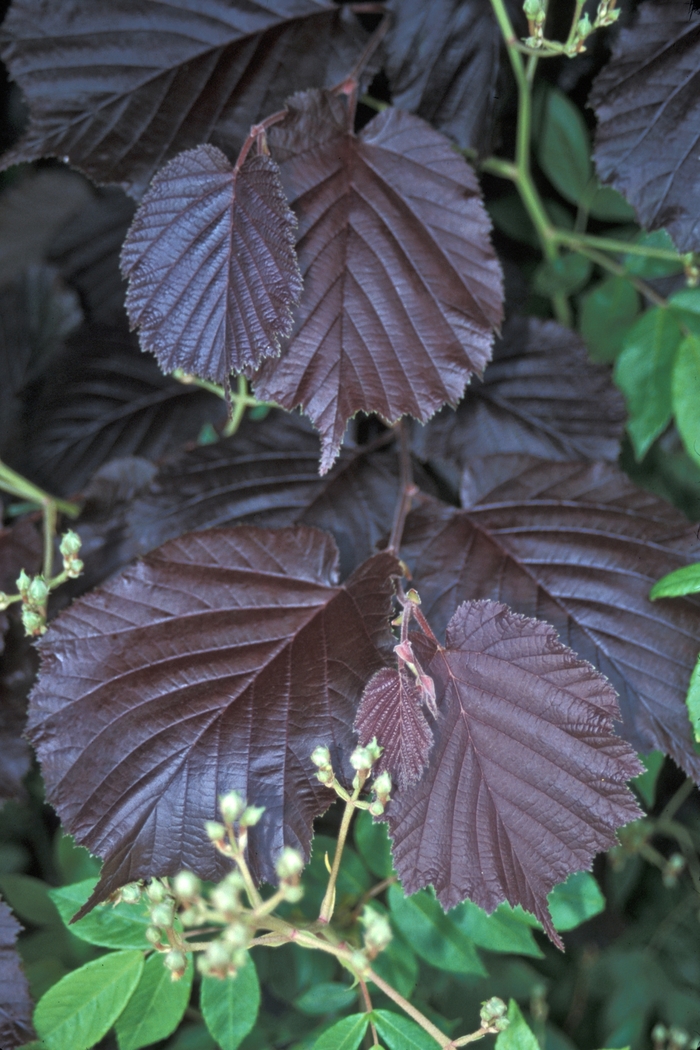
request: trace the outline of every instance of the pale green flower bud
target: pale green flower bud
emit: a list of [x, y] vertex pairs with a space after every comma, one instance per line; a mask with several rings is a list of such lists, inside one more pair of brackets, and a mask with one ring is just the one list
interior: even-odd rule
[[30, 602], [39, 606], [43, 606], [47, 601], [49, 594], [49, 588], [44, 579], [40, 576], [36, 576], [31, 582], [28, 589], [27, 597]]
[[320, 768], [326, 768], [331, 766], [331, 758], [329, 749], [325, 746], [320, 745], [315, 748], [311, 755], [311, 760], [313, 764]]
[[84, 567], [82, 560], [76, 558], [71, 560], [70, 564], [64, 566], [64, 570], [68, 578], [75, 579], [79, 577], [83, 571]]
[[62, 557], [67, 558], [72, 558], [79, 553], [82, 543], [79, 535], [71, 530], [69, 530], [62, 536], [59, 548]]
[[364, 747], [357, 747], [350, 756], [350, 763], [355, 770], [359, 771], [369, 771], [373, 763], [373, 758], [368, 748]]
[[364, 935], [364, 943], [369, 952], [373, 956], [385, 949], [392, 940], [392, 931], [387, 918], [371, 908], [366, 907], [361, 917], [361, 921], [365, 928]]
[[209, 965], [212, 969], [227, 969], [231, 961], [231, 950], [224, 944], [220, 941], [213, 941], [207, 948], [204, 953], [204, 957]]
[[27, 636], [34, 636], [46, 633], [46, 625], [44, 616], [38, 612], [24, 606], [22, 610], [22, 622]]
[[173, 883], [173, 888], [176, 896], [183, 900], [190, 900], [196, 897], [199, 893], [201, 884], [199, 879], [192, 873], [188, 871], [182, 871], [175, 876]]
[[373, 789], [379, 799], [383, 802], [388, 801], [392, 788], [392, 782], [391, 777], [388, 771], [384, 771], [373, 782]]
[[226, 829], [224, 825], [219, 822], [213, 821], [205, 821], [205, 830], [208, 838], [213, 842], [220, 842], [226, 838]]
[[376, 799], [369, 804], [369, 812], [373, 817], [377, 818], [383, 815], [384, 811], [384, 806], [380, 800]]
[[165, 928], [172, 926], [174, 914], [172, 903], [168, 902], [166, 903], [156, 904], [151, 910], [150, 918], [154, 926]]
[[172, 979], [176, 980], [182, 977], [187, 967], [187, 959], [184, 953], [178, 950], [173, 950], [164, 955], [164, 964], [167, 969], [171, 971]]
[[246, 946], [250, 938], [249, 929], [244, 923], [238, 922], [234, 922], [227, 927], [223, 934], [223, 940], [234, 949], [238, 949]]
[[302, 885], [298, 884], [286, 884], [282, 887], [284, 900], [290, 903], [299, 903], [302, 899], [304, 895], [304, 890]]
[[141, 887], [135, 883], [130, 883], [122, 888], [121, 893], [121, 898], [123, 902], [132, 904], [133, 903], [137, 903], [141, 897]]
[[[507, 1007], [504, 1001], [496, 996], [481, 1004], [480, 1019], [482, 1028], [493, 1027], [497, 1027], [497, 1031], [503, 1031], [508, 1025], [507, 1012]], [[504, 1020], [506, 1023], [505, 1027], [499, 1027]]]
[[148, 942], [154, 946], [161, 944], [161, 931], [157, 927], [149, 926], [145, 932], [145, 937]]
[[303, 857], [299, 851], [290, 847], [284, 847], [280, 854], [276, 864], [276, 871], [279, 878], [283, 880], [287, 880], [292, 879], [300, 875], [303, 870], [304, 864]]
[[146, 888], [146, 894], [149, 900], [155, 904], [163, 902], [168, 899], [168, 894], [166, 888], [158, 879], [154, 879]]
[[17, 577], [16, 585], [19, 592], [23, 598], [27, 596], [32, 581], [24, 569], [22, 569], [18, 578]]
[[238, 892], [231, 887], [224, 884], [221, 884], [214, 889], [211, 894], [211, 901], [216, 909], [226, 915], [237, 913], [240, 909], [240, 900]]
[[366, 749], [372, 760], [372, 764], [376, 763], [380, 757], [384, 749], [380, 746], [378, 744], [376, 736], [366, 745]]
[[241, 828], [245, 828], [255, 826], [261, 818], [265, 810], [265, 807], [248, 806], [241, 815], [240, 820], [240, 824]]
[[238, 792], [233, 791], [228, 793], [220, 798], [219, 807], [223, 819], [227, 824], [232, 824], [240, 818], [246, 807], [245, 801]]
[[316, 775], [317, 779], [324, 785], [330, 785], [334, 779], [334, 773], [332, 768], [321, 768]]

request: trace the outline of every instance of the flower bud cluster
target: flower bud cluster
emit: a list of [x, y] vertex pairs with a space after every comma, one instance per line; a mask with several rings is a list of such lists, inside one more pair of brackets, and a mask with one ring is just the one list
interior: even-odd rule
[[388, 771], [384, 771], [374, 779], [372, 786], [374, 797], [369, 807], [369, 811], [373, 817], [378, 817], [382, 815], [388, 802], [390, 801], [390, 795], [392, 788], [392, 782], [391, 777]]
[[17, 588], [22, 600], [22, 622], [27, 636], [38, 636], [46, 633], [46, 609], [49, 593], [49, 587], [42, 575], [31, 577], [22, 569], [16, 582]]
[[331, 761], [330, 751], [327, 746], [319, 745], [314, 750], [311, 755], [311, 761], [317, 768], [316, 776], [319, 781], [326, 786], [330, 786], [334, 783], [335, 777]]
[[685, 857], [681, 854], [676, 852], [669, 857], [662, 871], [662, 879], [664, 887], [668, 889], [672, 889], [676, 886], [679, 877], [685, 868], [686, 864]]
[[375, 909], [366, 906], [359, 920], [364, 928], [363, 938], [366, 958], [373, 959], [388, 946], [393, 937], [391, 927], [387, 918]]
[[78, 534], [69, 529], [63, 536], [60, 543], [59, 550], [63, 559], [63, 570], [68, 579], [74, 579], [80, 576], [83, 570], [83, 563], [78, 557], [81, 547], [82, 542]]
[[297, 903], [302, 899], [303, 891], [300, 880], [304, 865], [303, 856], [298, 850], [290, 847], [284, 847], [276, 863], [276, 871], [280, 881], [279, 888], [284, 900], [290, 903]]
[[482, 1030], [489, 1033], [499, 1033], [506, 1030], [509, 1026], [510, 1022], [507, 1016], [507, 1007], [504, 1001], [496, 996], [481, 1004], [480, 1021]]
[[615, 8], [616, 0], [600, 0], [597, 11], [595, 22], [595, 28], [601, 28], [609, 26], [615, 23], [620, 15], [620, 10]]
[[356, 771], [356, 775], [353, 781], [353, 788], [356, 789], [360, 788], [371, 772], [373, 766], [381, 756], [383, 749], [379, 746], [375, 736], [367, 745], [357, 747], [350, 756], [350, 763]]

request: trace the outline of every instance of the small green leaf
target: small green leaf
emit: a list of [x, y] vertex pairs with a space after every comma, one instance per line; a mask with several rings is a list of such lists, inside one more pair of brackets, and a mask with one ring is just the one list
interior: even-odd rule
[[323, 982], [311, 988], [294, 1001], [294, 1006], [303, 1013], [313, 1016], [319, 1016], [343, 1010], [352, 1004], [356, 999], [356, 993], [346, 986], [336, 982]]
[[694, 735], [696, 741], [700, 743], [700, 659], [699, 657], [691, 674], [689, 686], [686, 701], [688, 712]]
[[572, 252], [567, 252], [555, 259], [543, 262], [534, 273], [533, 288], [538, 294], [549, 297], [559, 294], [571, 295], [583, 288], [590, 278], [592, 263], [585, 256]]
[[0, 875], [0, 893], [19, 918], [38, 926], [60, 924], [61, 918], [52, 900], [49, 886], [38, 878], [20, 874]]
[[613, 276], [600, 283], [584, 297], [581, 306], [579, 322], [580, 333], [586, 344], [591, 358], [596, 361], [613, 361], [621, 351], [625, 337], [640, 312], [639, 296], [635, 288], [626, 278]]
[[188, 955], [188, 968], [179, 981], [172, 981], [170, 971], [164, 966], [162, 954], [154, 953], [146, 962], [141, 977], [134, 993], [116, 1023], [116, 1034], [120, 1050], [137, 1050], [167, 1037], [178, 1027], [190, 998], [194, 969], [192, 957]]
[[342, 1019], [324, 1032], [314, 1044], [313, 1050], [357, 1050], [366, 1031], [369, 1021], [369, 1017], [367, 1013], [351, 1015]]
[[223, 1050], [236, 1050], [255, 1025], [260, 1004], [260, 988], [254, 964], [250, 956], [234, 978], [221, 979], [210, 977], [203, 978], [200, 999], [200, 1005], [205, 1022], [210, 1033]]
[[115, 906], [108, 904], [98, 905], [87, 915], [76, 923], [69, 925], [73, 916], [88, 899], [97, 883], [97, 879], [89, 879], [80, 883], [52, 890], [49, 895], [56, 905], [64, 922], [77, 937], [94, 945], [112, 948], [131, 948], [144, 950], [149, 947], [144, 932], [151, 924], [145, 901], [134, 904], [121, 903]]
[[674, 364], [672, 380], [672, 395], [673, 407], [679, 432], [688, 453], [695, 463], [700, 464], [700, 336], [691, 333], [680, 344]]
[[632, 785], [639, 793], [647, 808], [651, 808], [654, 804], [656, 795], [656, 786], [659, 774], [666, 758], [665, 754], [660, 751], [653, 751], [647, 754], [638, 756], [645, 766], [645, 772], [641, 774], [632, 780]]
[[402, 1015], [386, 1010], [374, 1010], [371, 1016], [378, 1033], [387, 1045], [388, 1050], [435, 1050], [436, 1046], [435, 1040], [413, 1021]]
[[508, 1010], [509, 1027], [498, 1035], [495, 1044], [496, 1050], [539, 1050], [539, 1044], [535, 1036], [525, 1021], [516, 1002], [511, 999]]
[[393, 869], [391, 854], [391, 846], [387, 831], [386, 823], [375, 822], [368, 811], [361, 811], [356, 820], [354, 833], [356, 845], [360, 855], [371, 873], [379, 878], [383, 879], [391, 876]]
[[548, 896], [548, 903], [554, 926], [559, 931], [567, 931], [575, 928], [604, 910], [606, 905], [605, 899], [595, 879], [589, 872], [582, 871], [570, 875], [567, 880], [554, 888]]
[[[682, 271], [683, 267], [681, 261], [667, 260], [630, 253], [624, 256], [623, 265], [628, 273], [649, 280], [671, 275]], [[677, 250], [668, 232], [664, 228], [650, 233], [643, 232], [635, 240], [636, 244], [648, 247], [676, 252]]]
[[652, 601], [661, 598], [676, 597], [700, 592], [700, 562], [677, 569], [663, 577], [654, 584], [650, 591], [649, 596]]
[[503, 903], [489, 916], [486, 912], [471, 901], [465, 901], [448, 914], [450, 918], [478, 947], [495, 952], [514, 953], [539, 958], [544, 956], [534, 939], [530, 925], [522, 916], [514, 911], [509, 904]]
[[486, 975], [472, 940], [444, 912], [432, 893], [422, 890], [407, 899], [398, 885], [394, 884], [389, 889], [388, 897], [391, 916], [402, 934], [417, 954], [438, 969], [464, 974]]
[[572, 103], [564, 93], [554, 88], [548, 88], [545, 100], [537, 153], [540, 166], [552, 184], [565, 199], [578, 205], [583, 198], [592, 175], [588, 129], [578, 107]]
[[39, 1002], [34, 1013], [34, 1024], [38, 1034], [50, 1050], [89, 1050], [107, 1033], [124, 1009], [139, 982], [144, 965], [144, 953], [137, 951], [119, 951], [99, 958], [68, 974], [50, 989]]
[[592, 217], [605, 221], [622, 223], [635, 221], [636, 215], [634, 208], [627, 202], [623, 196], [611, 187], [598, 185], [588, 207], [588, 212]]
[[636, 323], [625, 338], [624, 347], [615, 365], [615, 381], [625, 395], [629, 414], [627, 427], [637, 459], [642, 459], [654, 441], [668, 425], [672, 414], [671, 376], [673, 364], [681, 338], [681, 331], [676, 319], [670, 311], [664, 308], [656, 307], [646, 312]]

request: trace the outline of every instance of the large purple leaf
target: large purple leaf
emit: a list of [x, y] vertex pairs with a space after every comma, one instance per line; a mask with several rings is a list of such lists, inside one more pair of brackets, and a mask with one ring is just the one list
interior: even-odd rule
[[21, 966], [21, 961], [15, 946], [21, 928], [6, 904], [0, 900], [0, 1045], [3, 1050], [15, 1050], [34, 1038], [32, 1019], [33, 1006], [30, 995], [28, 983]]
[[648, 601], [651, 584], [668, 572], [698, 558], [695, 530], [683, 515], [652, 494], [638, 489], [614, 466], [546, 462], [525, 456], [493, 456], [475, 462], [463, 480], [463, 511], [428, 500], [408, 518], [402, 555], [414, 570], [414, 584], [422, 597], [424, 610], [436, 632], [442, 630], [459, 602], [468, 599], [492, 599], [505, 602], [518, 612], [553, 624], [564, 642], [608, 677], [619, 694], [623, 736], [640, 751], [659, 749], [671, 755], [688, 774], [700, 780], [700, 757], [695, 751], [684, 701], [700, 638], [700, 603], [694, 598]]
[[81, 489], [105, 462], [132, 454], [155, 459], [195, 441], [205, 423], [225, 423], [226, 411], [222, 400], [214, 394], [164, 375], [152, 357], [141, 353], [136, 339], [122, 326], [84, 325], [70, 341], [65, 353], [55, 362], [39, 392], [32, 391], [31, 412], [23, 442], [17, 442], [13, 464], [54, 493], [69, 495]]
[[[87, 492], [88, 505], [77, 526], [84, 543], [85, 574], [93, 586], [127, 562], [188, 531], [241, 523], [277, 527], [299, 523], [316, 526], [332, 533], [339, 549], [343, 578], [374, 553], [376, 546], [389, 533], [400, 489], [397, 457], [393, 447], [344, 449], [336, 466], [323, 478], [318, 477], [318, 437], [301, 417], [273, 410], [262, 422], [245, 421], [236, 435], [212, 445], [203, 446], [169, 457], [137, 493], [111, 495], [122, 484], [100, 475]], [[415, 475], [429, 488], [419, 468]]]
[[414, 427], [413, 446], [422, 457], [448, 460], [462, 470], [471, 459], [496, 452], [518, 452], [556, 460], [616, 460], [626, 417], [624, 399], [611, 380], [609, 368], [589, 362], [584, 344], [576, 334], [553, 321], [516, 317], [505, 324], [503, 338], [496, 342], [493, 360], [487, 367], [483, 381], [473, 380], [456, 412], [445, 409], [424, 427]]
[[321, 472], [329, 469], [340, 447], [347, 421], [359, 411], [378, 413], [389, 422], [407, 413], [425, 422], [440, 406], [457, 403], [472, 372], [482, 372], [490, 356], [493, 334], [502, 317], [502, 273], [489, 241], [490, 222], [482, 205], [475, 174], [444, 138], [417, 117], [390, 108], [372, 120], [358, 136], [353, 135], [346, 98], [312, 90], [290, 99], [288, 119], [269, 131], [271, 153], [280, 163], [283, 183], [300, 222], [297, 247], [305, 288], [291, 340], [279, 359], [266, 361], [254, 379], [257, 395], [291, 409], [300, 405], [322, 434]]
[[487, 149], [490, 143], [491, 125], [499, 68], [501, 34], [489, 0], [438, 0], [427, 4], [419, 0], [390, 0], [388, 7], [392, 14], [392, 25], [385, 39], [386, 67], [394, 105], [415, 113], [454, 139], [463, 148]]
[[552, 941], [563, 947], [549, 916], [546, 894], [572, 872], [590, 868], [594, 855], [615, 845], [615, 830], [641, 813], [625, 782], [644, 769], [631, 748], [613, 733], [613, 720], [618, 713], [614, 689], [604, 677], [558, 641], [552, 626], [516, 614], [501, 603], [486, 601], [460, 604], [447, 626], [446, 647], [436, 649], [427, 669], [435, 682], [439, 714], [434, 727], [435, 741], [428, 770], [416, 785], [400, 792], [387, 810], [395, 867], [408, 894], [432, 884], [445, 911], [467, 898], [491, 913], [503, 900], [522, 905], [540, 919]]
[[635, 25], [620, 32], [610, 61], [595, 81], [590, 99], [599, 122], [594, 155], [600, 178], [616, 187], [634, 206], [641, 224], [648, 229], [667, 228], [680, 251], [700, 250], [700, 26], [697, 18], [689, 19], [687, 0], [659, 0], [641, 4]]
[[257, 368], [265, 357], [279, 354], [280, 339], [291, 334], [292, 308], [299, 300], [302, 285], [294, 247], [295, 217], [288, 207], [275, 162], [268, 155], [249, 153], [241, 166], [232, 166], [220, 149], [205, 144], [177, 156], [155, 176], [134, 218], [121, 253], [122, 272], [129, 282], [126, 305], [132, 327], [140, 327], [141, 347], [154, 353], [165, 373], [177, 368], [227, 385], [231, 373]]
[[300, 88], [330, 86], [348, 74], [359, 55], [365, 36], [352, 15], [323, 0], [252, 0], [242, 5], [223, 0], [70, 0], [50, 5], [41, 0], [15, 0], [3, 25], [2, 58], [28, 99], [31, 121], [23, 140], [4, 157], [4, 166], [45, 156], [62, 157], [100, 183], [119, 183], [134, 196], [142, 194], [156, 170], [179, 152], [210, 141], [232, 155], [237, 151], [253, 123], [281, 108], [286, 97]]
[[348, 759], [354, 743], [353, 721], [359, 697], [368, 678], [385, 663], [392, 574], [398, 570], [397, 560], [387, 552], [369, 559], [343, 586], [337, 584], [337, 548], [329, 535], [303, 525], [275, 531], [246, 527], [189, 534], [169, 543], [60, 614], [41, 643], [42, 671], [31, 698], [28, 733], [41, 760], [48, 796], [68, 832], [105, 861], [93, 902], [132, 879], [189, 868], [206, 878], [219, 878], [227, 867], [205, 838], [203, 822], [216, 816], [218, 794], [235, 788], [267, 811], [251, 834], [249, 859], [256, 878], [274, 880], [274, 861], [284, 844], [300, 848], [308, 858], [313, 819], [327, 807], [333, 795], [316, 780], [309, 755], [319, 743], [330, 747], [336, 768], [352, 777]]

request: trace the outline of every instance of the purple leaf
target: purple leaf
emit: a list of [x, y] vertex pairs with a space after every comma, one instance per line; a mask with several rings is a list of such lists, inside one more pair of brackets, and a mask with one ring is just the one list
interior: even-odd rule
[[375, 737], [384, 750], [376, 766], [376, 771], [388, 770], [402, 789], [418, 780], [426, 766], [433, 739], [432, 733], [422, 710], [422, 693], [415, 680], [405, 668], [399, 670], [384, 668], [376, 673], [368, 683], [363, 693], [355, 724], [360, 744], [365, 745]]
[[388, 422], [409, 414], [425, 422], [441, 405], [457, 403], [472, 372], [481, 372], [490, 357], [493, 331], [501, 322], [503, 293], [500, 268], [489, 241], [490, 222], [482, 205], [476, 175], [443, 137], [418, 118], [391, 108], [373, 119], [358, 136], [353, 135], [347, 99], [313, 90], [291, 98], [287, 120], [269, 130], [270, 149], [280, 164], [283, 183], [300, 222], [297, 247], [305, 288], [291, 339], [279, 359], [266, 361], [253, 379], [257, 395], [291, 409], [300, 405], [322, 435], [321, 471], [325, 473], [337, 455], [348, 420], [359, 411], [379, 413]]
[[439, 634], [461, 600], [490, 599], [505, 602], [517, 612], [551, 622], [565, 643], [608, 677], [619, 695], [622, 719], [621, 734], [639, 751], [658, 749], [668, 753], [689, 774], [700, 781], [700, 757], [695, 752], [685, 698], [700, 635], [700, 602], [690, 597], [649, 602], [648, 591], [665, 573], [698, 559], [695, 529], [680, 512], [650, 493], [638, 489], [615, 466], [555, 463], [517, 456], [492, 456], [474, 462], [464, 477], [462, 489], [466, 508], [460, 511], [428, 500], [408, 518], [401, 555], [414, 571], [414, 585], [422, 597], [424, 613]]
[[165, 373], [179, 369], [227, 385], [231, 373], [256, 368], [264, 358], [279, 353], [279, 340], [291, 332], [292, 306], [298, 302], [302, 287], [294, 246], [295, 217], [288, 207], [275, 162], [268, 156], [249, 153], [241, 166], [232, 166], [221, 151], [207, 144], [177, 156], [154, 178], [130, 227], [121, 255], [122, 273], [130, 281], [125, 304], [132, 327], [139, 327], [142, 349], [153, 352]]
[[17, 614], [14, 613], [4, 639], [4, 650], [0, 656], [0, 809], [6, 801], [27, 801], [23, 781], [31, 766], [31, 750], [24, 737], [28, 693], [36, 675], [38, 660], [32, 639], [27, 638]]
[[423, 428], [414, 427], [414, 449], [425, 458], [440, 457], [463, 469], [471, 459], [497, 451], [523, 453], [558, 460], [617, 460], [626, 414], [623, 397], [612, 383], [609, 368], [590, 363], [583, 342], [575, 333], [553, 321], [516, 317], [506, 323], [502, 339], [496, 341], [493, 360], [487, 367], [483, 381], [473, 380], [456, 412], [446, 408]]
[[27, 98], [31, 120], [24, 138], [3, 158], [3, 167], [49, 155], [63, 158], [99, 183], [119, 183], [136, 198], [142, 194], [158, 168], [182, 151], [210, 141], [232, 155], [237, 153], [251, 125], [281, 108], [286, 97], [300, 88], [330, 86], [345, 78], [355, 63], [367, 38], [351, 13], [323, 0], [282, 0], [271, 5], [258, 0], [237, 4], [222, 0], [109, 0], [65, 0], [51, 5], [42, 0], [15, 0], [2, 27], [2, 58]]
[[589, 102], [599, 119], [594, 156], [600, 179], [611, 184], [634, 205], [640, 224], [647, 229], [667, 228], [680, 252], [700, 249], [700, 66], [700, 21], [689, 19], [687, 0], [666, 0], [641, 4], [635, 24], [619, 33], [611, 60], [595, 80]]
[[615, 692], [605, 678], [558, 641], [551, 626], [516, 614], [499, 602], [463, 602], [448, 623], [445, 648], [439, 648], [427, 667], [435, 682], [439, 712], [430, 764], [420, 783], [400, 792], [388, 807], [388, 817], [395, 867], [408, 894], [432, 884], [445, 911], [468, 898], [490, 913], [504, 900], [521, 905], [539, 918], [553, 942], [563, 948], [547, 910], [547, 893], [572, 872], [590, 868], [594, 855], [616, 844], [615, 829], [641, 815], [626, 782], [643, 769], [633, 750], [613, 733], [613, 719], [618, 715]]
[[313, 818], [325, 810], [334, 796], [316, 780], [309, 755], [319, 743], [330, 747], [335, 767], [350, 780], [354, 714], [366, 680], [384, 664], [391, 638], [388, 623], [392, 574], [398, 571], [397, 559], [384, 552], [364, 563], [343, 586], [337, 584], [337, 550], [331, 536], [303, 525], [274, 531], [247, 527], [189, 534], [171, 542], [78, 601], [56, 619], [40, 645], [42, 672], [30, 700], [29, 733], [40, 759], [47, 792], [67, 831], [105, 861], [92, 904], [132, 879], [189, 868], [205, 878], [220, 878], [228, 867], [204, 836], [204, 821], [217, 817], [217, 796], [233, 788], [267, 809], [260, 824], [251, 830], [249, 860], [256, 879], [274, 881], [274, 861], [285, 843], [300, 849], [308, 858]]
[[21, 928], [6, 904], [0, 900], [0, 1045], [3, 1050], [16, 1050], [34, 1038], [34, 1032], [31, 1021], [33, 1008], [28, 985], [15, 944]]

